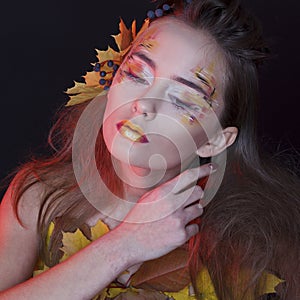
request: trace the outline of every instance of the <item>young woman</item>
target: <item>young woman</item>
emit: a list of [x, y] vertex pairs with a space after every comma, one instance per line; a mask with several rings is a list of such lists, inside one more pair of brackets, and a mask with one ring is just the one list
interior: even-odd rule
[[78, 85], [72, 90], [76, 95], [60, 115], [50, 135], [55, 154], [45, 160], [34, 160], [23, 166], [12, 182], [1, 204], [0, 215], [0, 291], [1, 299], [147, 299], [255, 299], [259, 298], [296, 299], [299, 294], [299, 235], [300, 229], [299, 180], [294, 173], [282, 169], [267, 158], [261, 159], [257, 150], [255, 123], [258, 87], [257, 80], [257, 67], [266, 56], [266, 48], [256, 21], [243, 10], [235, 0], [194, 0], [164, 4], [158, 11], [148, 13], [152, 21], [130, 43], [130, 33], [121, 26], [123, 34], [117, 39], [121, 54], [99, 52], [100, 61], [86, 78], [87, 84]]

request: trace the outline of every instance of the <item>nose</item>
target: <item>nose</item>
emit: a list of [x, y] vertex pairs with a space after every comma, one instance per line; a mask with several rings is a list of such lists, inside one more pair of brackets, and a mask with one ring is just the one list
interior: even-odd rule
[[136, 115], [143, 115], [144, 119], [149, 121], [154, 119], [156, 115], [156, 109], [155, 100], [150, 98], [146, 98], [141, 99], [138, 99], [132, 102], [132, 112]]
[[155, 81], [149, 89], [138, 99], [134, 100], [132, 104], [132, 112], [138, 115], [143, 115], [146, 120], [151, 120], [155, 118], [159, 104], [164, 99], [168, 89], [168, 85], [165, 81], [167, 80], [155, 80]]

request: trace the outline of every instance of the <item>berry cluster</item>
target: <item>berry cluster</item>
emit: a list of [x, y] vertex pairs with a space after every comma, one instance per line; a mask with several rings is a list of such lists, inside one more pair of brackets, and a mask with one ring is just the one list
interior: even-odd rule
[[[161, 8], [157, 8], [157, 9], [153, 11], [154, 10], [149, 10], [147, 13], [147, 17], [152, 20], [153, 19], [161, 17], [164, 15], [171, 13], [173, 8], [174, 8], [174, 4], [170, 6], [169, 4], [163, 4]], [[184, 4], [187, 5], [191, 4], [192, 0], [184, 0]]]
[[169, 12], [171, 9], [170, 5], [166, 4], [165, 4], [161, 7], [163, 8], [159, 8], [154, 11], [153, 10], [149, 10], [147, 13], [147, 17], [150, 19], [153, 19], [157, 17], [162, 17], [164, 14], [165, 13]]
[[[102, 86], [104, 90], [108, 90], [112, 82], [112, 79], [115, 75], [119, 67], [119, 64], [115, 61], [112, 60], [108, 60], [103, 62], [95, 64], [94, 69], [95, 72], [99, 72], [101, 79], [99, 80], [99, 84]], [[105, 65], [106, 66], [112, 71], [106, 71], [103, 69]], [[110, 76], [106, 76], [109, 75], [110, 73]]]

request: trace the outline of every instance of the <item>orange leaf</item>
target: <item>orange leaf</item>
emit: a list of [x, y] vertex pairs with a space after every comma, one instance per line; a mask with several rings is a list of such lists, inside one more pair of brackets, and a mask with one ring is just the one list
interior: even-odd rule
[[[126, 48], [130, 45], [133, 39], [132, 32], [132, 28], [131, 30], [127, 29], [126, 25], [125, 24], [121, 18], [119, 25], [119, 27], [120, 33], [117, 35], [111, 35], [113, 36], [115, 40], [119, 50], [121, 51]], [[134, 27], [134, 21], [132, 26]]]

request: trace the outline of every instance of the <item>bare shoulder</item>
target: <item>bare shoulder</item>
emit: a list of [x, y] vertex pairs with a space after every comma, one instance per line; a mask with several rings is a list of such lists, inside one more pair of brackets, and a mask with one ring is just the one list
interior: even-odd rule
[[20, 219], [23, 223], [20, 223], [15, 214], [13, 207], [13, 199], [14, 181], [12, 181], [5, 194], [0, 206], [0, 270], [0, 291], [21, 282], [25, 280], [31, 276], [38, 256], [39, 240], [39, 235], [37, 229], [37, 223], [41, 200], [43, 192], [43, 186], [40, 184], [35, 184], [26, 191], [24, 193], [20, 199], [18, 209]]

